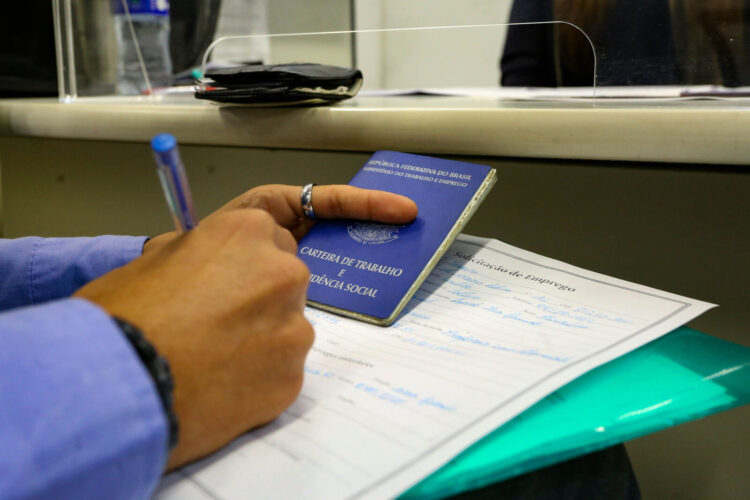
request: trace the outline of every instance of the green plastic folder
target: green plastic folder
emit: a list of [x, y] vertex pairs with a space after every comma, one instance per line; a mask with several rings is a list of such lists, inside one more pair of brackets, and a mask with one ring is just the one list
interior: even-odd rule
[[682, 327], [665, 336], [590, 372], [553, 393], [514, 419], [476, 443], [439, 470], [406, 492], [401, 498], [410, 499], [439, 498], [484, 486], [660, 430], [750, 402], [750, 348], [717, 339], [686, 327]]

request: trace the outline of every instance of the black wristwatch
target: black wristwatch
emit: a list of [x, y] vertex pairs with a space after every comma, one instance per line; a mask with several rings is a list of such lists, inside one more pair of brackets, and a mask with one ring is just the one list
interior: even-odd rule
[[139, 329], [130, 323], [115, 316], [111, 317], [131, 344], [152, 378], [154, 382], [162, 403], [168, 422], [168, 445], [170, 450], [178, 443], [178, 423], [174, 409], [173, 393], [174, 387], [173, 378], [167, 360], [160, 356], [156, 350]]

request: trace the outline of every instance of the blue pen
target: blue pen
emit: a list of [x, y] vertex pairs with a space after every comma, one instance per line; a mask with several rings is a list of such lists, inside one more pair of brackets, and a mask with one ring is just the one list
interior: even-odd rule
[[163, 133], [154, 137], [151, 142], [157, 166], [157, 170], [166, 199], [178, 234], [188, 231], [197, 224], [191, 193], [182, 162], [180, 158], [175, 137], [170, 134]]

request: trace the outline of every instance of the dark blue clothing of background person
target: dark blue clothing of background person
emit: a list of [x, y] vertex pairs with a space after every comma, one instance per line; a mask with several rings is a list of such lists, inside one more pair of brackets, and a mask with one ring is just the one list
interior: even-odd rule
[[[597, 53], [597, 85], [672, 85], [682, 83], [677, 61], [668, 0], [633, 2], [613, 0], [607, 8], [602, 21], [580, 26], [592, 39]], [[501, 85], [507, 86], [549, 87], [566, 86], [591, 86], [593, 81], [593, 59], [590, 47], [583, 36], [572, 26], [560, 24], [509, 26], [501, 64]], [[558, 20], [565, 21], [569, 19], [555, 19], [554, 0], [519, 0], [514, 2], [510, 17], [510, 23], [520, 23]]]

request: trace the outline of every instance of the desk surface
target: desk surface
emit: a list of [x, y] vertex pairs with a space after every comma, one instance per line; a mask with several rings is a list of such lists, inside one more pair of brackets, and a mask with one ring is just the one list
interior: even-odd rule
[[147, 141], [156, 133], [170, 131], [185, 144], [319, 150], [360, 151], [391, 149], [418, 153], [564, 159], [635, 161], [744, 165], [750, 157], [750, 110], [714, 101], [631, 103], [601, 102], [595, 109], [587, 102], [568, 103], [501, 101], [483, 98], [439, 97], [361, 97], [333, 106], [293, 108], [256, 108], [241, 106], [222, 106], [194, 99], [191, 95], [169, 95], [151, 99], [139, 97], [84, 98], [72, 104], [60, 104], [54, 99], [0, 99], [0, 135], [137, 142]]
[[[745, 165], [749, 150], [750, 112], [727, 107], [725, 103], [701, 102], [594, 108], [581, 104], [523, 103], [451, 98], [360, 98], [332, 107], [284, 109], [225, 108], [183, 96], [152, 105], [137, 98], [82, 101], [70, 106], [51, 100], [0, 100], [0, 137], [0, 153], [2, 164], [3, 221], [7, 236], [154, 232], [170, 227], [146, 143], [156, 132], [171, 131], [186, 145], [181, 152], [189, 170], [199, 208], [217, 207], [246, 186], [271, 182], [333, 182], [358, 169], [373, 150], [386, 148], [431, 154], [487, 155], [480, 161], [502, 169], [501, 181], [472, 222], [474, 233], [501, 238], [527, 248], [609, 274], [722, 304], [693, 326], [749, 346], [747, 309], [750, 268], [747, 264], [750, 171], [744, 167], [727, 169], [713, 165], [683, 170], [650, 163], [627, 165], [621, 161], [692, 162]], [[740, 498], [750, 487], [746, 466], [749, 406], [635, 441], [628, 446], [642, 487], [653, 497]], [[582, 165], [578, 162], [520, 161], [498, 157], [620, 160]], [[663, 480], [678, 470], [680, 481]], [[214, 146], [249, 146], [220, 148], [221, 162]]]

